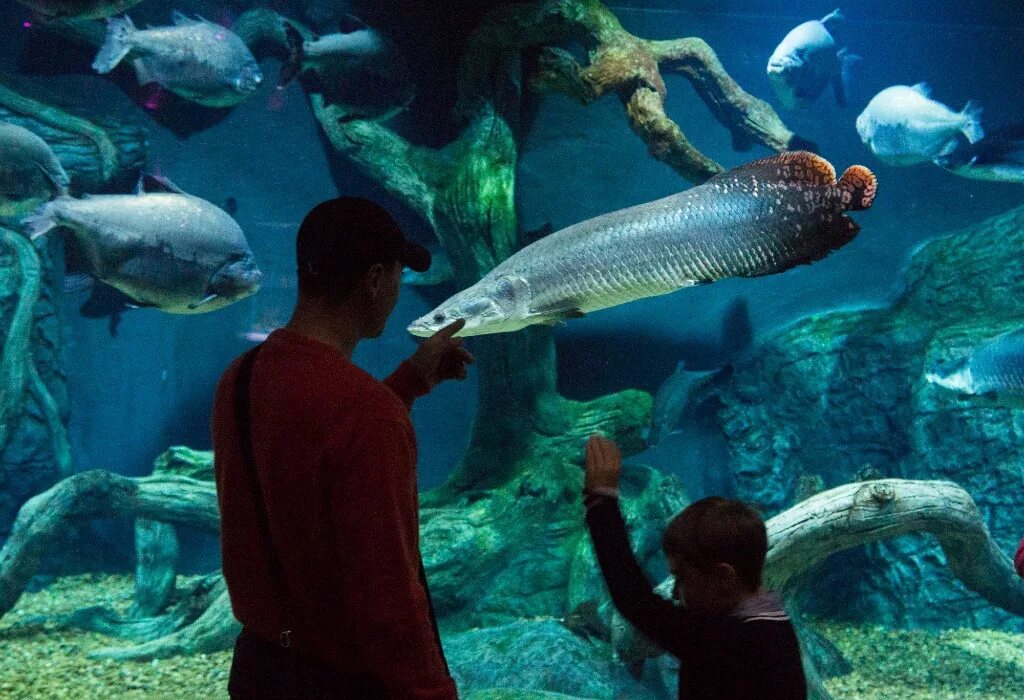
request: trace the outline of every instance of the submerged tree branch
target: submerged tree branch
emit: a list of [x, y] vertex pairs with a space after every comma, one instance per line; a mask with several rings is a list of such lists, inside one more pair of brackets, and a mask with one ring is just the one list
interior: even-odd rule
[[46, 548], [59, 540], [72, 522], [83, 519], [121, 515], [187, 525], [214, 532], [220, 528], [214, 484], [180, 477], [148, 477], [132, 478], [94, 469], [74, 475], [26, 502], [20, 510], [9, 537], [0, 552], [0, 616], [12, 608], [37, 570]]
[[41, 261], [35, 249], [25, 236], [8, 228], [0, 227], [0, 244], [11, 250], [17, 272], [18, 286], [17, 298], [0, 356], [0, 450], [7, 445], [13, 421], [19, 415], [25, 393], [31, 359], [31, 333], [34, 321], [34, 310], [40, 295], [42, 275]]

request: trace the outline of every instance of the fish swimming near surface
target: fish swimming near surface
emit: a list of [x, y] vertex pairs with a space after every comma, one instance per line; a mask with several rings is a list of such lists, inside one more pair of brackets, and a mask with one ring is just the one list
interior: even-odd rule
[[996, 337], [980, 345], [964, 358], [925, 375], [928, 382], [967, 395], [977, 395], [992, 398], [1012, 398], [1016, 400], [1024, 398], [1024, 329], [1018, 329]]
[[0, 217], [22, 217], [30, 213], [48, 200], [67, 194], [69, 177], [50, 147], [42, 138], [26, 128], [10, 123], [0, 121]]
[[137, 56], [133, 62], [140, 84], [155, 83], [188, 100], [209, 107], [228, 107], [237, 104], [252, 95], [261, 83], [263, 77], [256, 59], [238, 36], [225, 27], [199, 18], [193, 19], [174, 11], [173, 26], [138, 30], [128, 16], [108, 19], [106, 40], [91, 66], [100, 74], [110, 73], [129, 53]]
[[980, 141], [985, 134], [980, 122], [981, 107], [970, 100], [960, 112], [955, 112], [945, 105], [930, 98], [930, 89], [924, 82], [912, 86], [897, 85], [884, 89], [875, 96], [856, 120], [856, 128], [861, 139], [880, 160], [892, 165], [903, 166], [930, 161], [954, 151], [957, 147], [961, 133], [971, 144]]
[[837, 103], [841, 106], [846, 106], [846, 90], [849, 83], [850, 66], [860, 59], [845, 48], [839, 49], [826, 24], [844, 19], [842, 13], [837, 9], [820, 20], [804, 22], [791, 30], [777, 47], [769, 59], [767, 66], [767, 74], [773, 89], [784, 106], [789, 109], [806, 107], [815, 102], [829, 84], [833, 87]]
[[662, 199], [610, 213], [569, 226], [519, 250], [470, 287], [458, 293], [407, 327], [414, 336], [428, 336], [459, 318], [467, 322], [457, 335], [466, 336], [515, 331], [534, 324], [553, 324], [597, 310], [731, 277], [754, 277], [776, 273], [818, 260], [853, 240], [860, 227], [843, 212], [870, 208], [878, 186], [874, 175], [864, 166], [851, 166], [838, 181], [831, 163], [808, 152], [791, 152], [754, 162], [718, 175], [703, 184]]
[[340, 22], [339, 32], [307, 39], [289, 21], [283, 23], [289, 46], [289, 59], [282, 65], [279, 82], [281, 88], [300, 75], [305, 89], [322, 95], [324, 104], [345, 106], [349, 118], [388, 119], [406, 108], [415, 96], [412, 77], [407, 64], [394, 42], [352, 15], [345, 15]]
[[97, 195], [79, 199], [63, 196], [45, 204], [23, 222], [33, 239], [56, 227], [66, 227], [74, 233], [74, 241], [92, 277], [124, 292], [140, 307], [156, 308], [167, 313], [190, 314], [212, 311], [249, 296], [258, 290], [262, 279], [251, 250], [239, 226], [226, 212], [205, 200], [186, 194], [165, 183], [162, 192], [140, 192], [133, 195]]
[[108, 17], [119, 14], [140, 3], [143, 0], [19, 0], [22, 4], [31, 8], [48, 19], [64, 19], [68, 18], [85, 19], [96, 19]]
[[936, 158], [934, 162], [941, 167], [957, 175], [968, 178], [991, 181], [1024, 183], [1024, 123], [1019, 123], [996, 130], [974, 144], [961, 143], [956, 150]]

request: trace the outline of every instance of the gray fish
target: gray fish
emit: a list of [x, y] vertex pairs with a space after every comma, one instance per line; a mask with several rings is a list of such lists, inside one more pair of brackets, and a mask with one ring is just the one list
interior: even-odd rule
[[874, 175], [862, 166], [851, 166], [837, 183], [832, 164], [813, 153], [792, 152], [754, 162], [719, 175], [701, 185], [660, 200], [605, 214], [557, 231], [513, 254], [471, 287], [458, 293], [407, 327], [413, 335], [428, 336], [459, 318], [467, 322], [458, 335], [466, 336], [515, 331], [534, 324], [552, 324], [597, 310], [731, 277], [754, 277], [781, 272], [822, 258], [851, 241], [860, 228], [842, 212], [869, 208], [874, 198], [877, 184]]
[[321, 94], [325, 105], [337, 104], [345, 107], [351, 118], [359, 117], [385, 120], [405, 109], [414, 97], [413, 80], [407, 64], [394, 42], [353, 16], [345, 15], [340, 22], [339, 32], [307, 39], [289, 22], [283, 23], [289, 46], [289, 57], [281, 68], [279, 85], [284, 86], [301, 74], [304, 87], [312, 92]]
[[926, 162], [955, 151], [961, 134], [972, 143], [980, 141], [985, 134], [980, 122], [981, 107], [972, 101], [968, 102], [959, 113], [932, 99], [930, 88], [923, 82], [912, 86], [898, 85], [884, 89], [875, 96], [856, 120], [856, 128], [863, 143], [882, 161], [892, 165], [903, 166]]
[[991, 181], [1024, 183], [1024, 124], [1015, 124], [995, 131], [974, 144], [962, 144], [951, 153], [939, 156], [933, 160], [939, 166], [957, 175], [968, 178]]
[[999, 336], [975, 348], [970, 354], [959, 361], [926, 374], [926, 381], [963, 394], [989, 396], [995, 398], [1003, 397], [1024, 398], [1024, 329], [1019, 329]]
[[753, 331], [750, 324], [749, 311], [745, 299], [740, 298], [732, 302], [722, 320], [720, 336], [712, 352], [715, 357], [713, 368], [699, 369], [699, 365], [689, 366], [685, 360], [679, 362], [675, 370], [659, 387], [655, 394], [652, 411], [651, 426], [646, 436], [647, 444], [653, 446], [679, 429], [684, 420], [693, 417], [693, 412], [699, 407], [691, 405], [690, 396], [694, 387], [704, 384], [710, 380], [719, 381], [731, 375], [731, 365], [750, 348], [753, 340]]
[[23, 4], [33, 9], [49, 19], [67, 18], [88, 19], [97, 19], [119, 14], [140, 3], [142, 0], [18, 0]]
[[21, 217], [27, 215], [52, 198], [66, 194], [69, 183], [68, 176], [50, 147], [43, 139], [29, 130], [17, 125], [0, 121], [0, 217]]
[[827, 86], [832, 85], [839, 106], [845, 106], [850, 66], [860, 58], [844, 49], [839, 49], [825, 24], [843, 19], [841, 12], [837, 9], [820, 20], [814, 20], [803, 23], [791, 30], [777, 47], [769, 59], [767, 66], [767, 74], [773, 89], [784, 106], [789, 109], [807, 107], [818, 99]]
[[77, 199], [64, 196], [47, 203], [24, 221], [33, 239], [56, 227], [66, 227], [73, 231], [77, 245], [87, 262], [89, 271], [95, 278], [124, 292], [141, 307], [154, 307], [166, 312], [186, 314], [212, 311], [251, 295], [259, 289], [262, 275], [256, 266], [252, 252], [239, 226], [226, 212], [205, 200], [178, 192], [160, 192], [129, 195], [100, 195]]
[[247, 47], [238, 36], [226, 28], [202, 19], [191, 19], [178, 12], [173, 12], [173, 26], [138, 30], [128, 17], [107, 19], [107, 36], [93, 63], [93, 68], [100, 74], [110, 73], [130, 52], [138, 56], [133, 62], [140, 84], [155, 82], [181, 97], [205, 106], [226, 107], [235, 105], [253, 94], [263, 79], [258, 63]]

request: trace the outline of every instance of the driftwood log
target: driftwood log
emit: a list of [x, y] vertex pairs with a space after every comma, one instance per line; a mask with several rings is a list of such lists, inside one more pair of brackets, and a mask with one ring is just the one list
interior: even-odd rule
[[[847, 484], [816, 495], [799, 503], [767, 521], [769, 549], [764, 572], [764, 587], [791, 597], [800, 575], [833, 553], [871, 542], [912, 533], [929, 533], [937, 538], [946, 556], [950, 569], [963, 584], [995, 606], [1018, 615], [1024, 615], [1024, 582], [1016, 573], [1011, 559], [992, 540], [981, 513], [970, 495], [961, 487], [950, 482], [887, 479]], [[621, 654], [631, 659], [660, 655], [662, 651], [618, 617], [612, 627], [621, 631], [614, 640]], [[811, 662], [817, 650], [809, 647], [806, 634], [803, 638], [805, 665], [816, 672], [816, 665]], [[673, 582], [670, 576], [657, 587], [666, 592], [672, 590]], [[825, 697], [823, 688], [815, 688], [817, 697]], [[818, 678], [809, 678], [813, 686], [821, 686]]]
[[29, 97], [9, 86], [0, 83], [0, 120], [20, 125], [34, 132], [50, 145], [70, 177], [72, 192], [76, 194], [101, 191], [116, 183], [133, 183], [144, 166], [146, 158], [146, 133], [141, 127], [123, 123], [107, 123], [76, 116], [43, 101]]

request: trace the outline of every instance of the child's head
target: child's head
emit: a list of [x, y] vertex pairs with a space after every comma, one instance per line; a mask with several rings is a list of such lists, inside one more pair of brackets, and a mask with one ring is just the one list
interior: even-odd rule
[[765, 525], [757, 511], [741, 502], [720, 497], [709, 497], [691, 504], [671, 521], [663, 536], [663, 547], [676, 582], [676, 596], [691, 609], [727, 613], [746, 595], [756, 592], [761, 585], [762, 571], [767, 551], [767, 534]]

